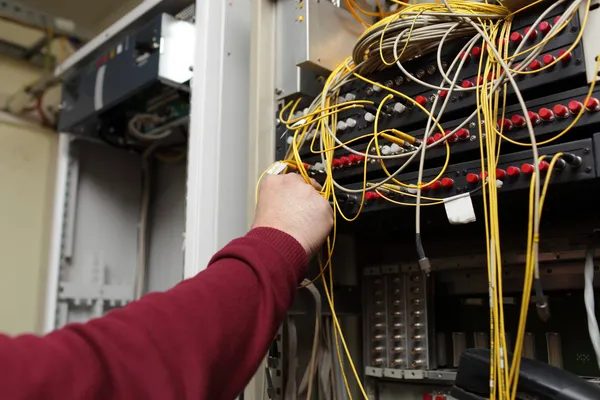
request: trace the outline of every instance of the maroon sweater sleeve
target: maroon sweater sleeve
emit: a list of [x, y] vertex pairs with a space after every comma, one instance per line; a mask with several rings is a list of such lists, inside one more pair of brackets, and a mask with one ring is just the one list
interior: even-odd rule
[[4, 399], [161, 399], [191, 399], [230, 400], [240, 393], [258, 367], [295, 296], [297, 286], [306, 273], [307, 257], [301, 245], [289, 235], [275, 229], [257, 228], [230, 243], [214, 256], [206, 270], [163, 293], [150, 294], [138, 301], [85, 324], [73, 324], [42, 337], [27, 335], [10, 338], [0, 334], [0, 396]]

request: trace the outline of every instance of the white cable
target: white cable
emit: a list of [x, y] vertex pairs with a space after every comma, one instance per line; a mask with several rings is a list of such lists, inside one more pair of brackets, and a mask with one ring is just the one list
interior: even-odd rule
[[135, 299], [140, 299], [143, 295], [145, 291], [147, 263], [147, 247], [148, 225], [149, 208], [151, 193], [151, 167], [150, 158], [159, 143], [154, 143], [144, 151], [141, 157], [142, 169], [142, 198], [140, 208], [140, 214], [138, 226], [138, 245], [137, 266], [135, 280]]
[[584, 276], [584, 301], [587, 315], [589, 335], [595, 352], [598, 365], [600, 368], [600, 333], [595, 312], [595, 303], [593, 282], [594, 276], [594, 257], [595, 247], [591, 242], [586, 249]]
[[310, 400], [312, 393], [315, 370], [317, 366], [317, 360], [320, 344], [319, 337], [320, 339], [320, 330], [322, 310], [322, 304], [321, 295], [315, 285], [308, 280], [306, 278], [302, 283], [311, 294], [315, 301], [315, 325], [311, 355], [311, 357], [306, 369], [299, 388], [299, 393], [303, 394], [306, 385], [306, 398]]

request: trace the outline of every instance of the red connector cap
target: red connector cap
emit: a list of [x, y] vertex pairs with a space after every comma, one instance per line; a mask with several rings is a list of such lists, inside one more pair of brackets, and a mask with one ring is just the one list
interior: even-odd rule
[[569, 115], [569, 111], [567, 107], [561, 104], [558, 104], [553, 107], [553, 111], [556, 116], [560, 118], [567, 118]]
[[471, 54], [475, 57], [479, 57], [481, 54], [481, 48], [477, 46], [474, 46], [471, 51]]
[[446, 90], [441, 90], [439, 94], [439, 97], [443, 99], [443, 98], [447, 97], [448, 93], [448, 91]]
[[534, 40], [536, 39], [538, 34], [536, 29], [532, 29], [528, 27], [528, 28], [525, 29], [525, 36], [527, 39], [528, 40]]
[[341, 166], [341, 163], [339, 159], [335, 158], [332, 161], [332, 166], [333, 168], [337, 168]]
[[483, 85], [484, 81], [484, 78], [480, 76], [477, 76], [475, 79], [475, 83], [478, 87], [479, 86]]
[[340, 158], [339, 161], [342, 166], [347, 166], [351, 164], [351, 162], [349, 158], [345, 156], [344, 156]]
[[540, 115], [532, 111], [528, 111], [528, 116], [532, 124], [538, 124], [540, 121]]
[[554, 120], [554, 114], [552, 110], [547, 108], [541, 108], [538, 113], [540, 117], [543, 121], [550, 121]]
[[440, 189], [442, 186], [442, 185], [441, 181], [437, 180], [436, 181], [430, 184], [429, 187], [434, 190]]
[[465, 128], [461, 128], [456, 132], [456, 136], [460, 139], [463, 140], [468, 139], [470, 138], [470, 134], [469, 130]]
[[512, 43], [516, 45], [520, 44], [523, 39], [523, 35], [521, 33], [517, 32], [513, 32], [510, 36], [510, 40]]
[[379, 193], [371, 191], [365, 193], [365, 200], [370, 201], [375, 200], [381, 197], [381, 196]]
[[487, 179], [488, 175], [488, 172], [486, 171], [482, 171], [481, 173], [480, 171], [479, 177], [483, 180]]
[[540, 161], [539, 166], [539, 170], [542, 172], [548, 171], [549, 167], [549, 163], [545, 161]]
[[574, 100], [573, 100], [568, 103], [568, 107], [569, 111], [573, 114], [577, 114], [582, 111], [584, 106], [583, 105], [581, 102]]
[[506, 177], [506, 171], [502, 169], [498, 168], [496, 170], [496, 178], [500, 180], [504, 180]]
[[536, 59], [532, 61], [531, 61], [529, 65], [529, 69], [533, 71], [535, 71], [539, 70], [542, 66], [540, 61]]
[[556, 25], [561, 17], [561, 15], [557, 15], [559, 16], [556, 16], [554, 20], [554, 24]]
[[466, 175], [466, 179], [469, 184], [476, 184], [478, 183], [480, 179], [478, 175], [473, 173], [470, 173]]
[[600, 102], [597, 98], [591, 97], [585, 100], [585, 106], [588, 111], [598, 111], [600, 108]]
[[433, 144], [435, 141], [436, 140], [432, 137], [428, 137], [426, 143], [428, 145]]
[[511, 130], [513, 126], [513, 125], [510, 119], [505, 118], [498, 121], [498, 126], [502, 128], [505, 131]]
[[562, 49], [558, 51], [558, 56], [564, 64], [568, 64], [572, 59], [572, 54], [563, 49]]
[[462, 81], [461, 86], [466, 89], [466, 88], [470, 88], [474, 86], [472, 82], [466, 79]]
[[451, 134], [452, 131], [450, 130], [446, 130], [445, 132], [445, 136], [448, 136], [448, 138], [447, 140], [452, 143], [453, 143], [459, 140], [456, 134]]
[[527, 175], [531, 175], [534, 171], [534, 167], [532, 164], [524, 163], [521, 167], [522, 172]]
[[543, 64], [548, 65], [554, 62], [555, 61], [555, 57], [551, 54], [547, 54], [542, 57]]
[[461, 59], [465, 59], [465, 60], [467, 63], [470, 59], [471, 55], [468, 53], [461, 51], [459, 54], [459, 58]]
[[524, 117], [520, 115], [516, 114], [511, 117], [511, 121], [514, 126], [518, 127], [522, 127], [526, 125], [526, 121]]
[[450, 178], [443, 178], [441, 181], [441, 186], [447, 189], [449, 189], [453, 187], [454, 183], [454, 181]]
[[538, 26], [539, 30], [541, 31], [543, 35], [547, 35], [552, 28], [552, 26], [549, 22], [545, 21], [542, 21]]
[[427, 104], [427, 98], [421, 95], [417, 96], [416, 96], [415, 100], [419, 105], [424, 106]]
[[519, 176], [521, 171], [520, 170], [518, 167], [513, 166], [509, 166], [506, 171], [508, 176], [510, 177], [514, 177]]

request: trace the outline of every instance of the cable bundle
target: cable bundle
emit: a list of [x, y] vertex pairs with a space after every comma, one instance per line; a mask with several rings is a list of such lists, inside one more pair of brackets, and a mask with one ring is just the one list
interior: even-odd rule
[[[332, 287], [331, 258], [335, 244], [337, 216], [352, 222], [361, 214], [367, 191], [375, 192], [383, 199], [396, 204], [415, 207], [416, 215], [415, 235], [418, 258], [424, 272], [429, 273], [429, 263], [421, 236], [420, 206], [443, 204], [443, 199], [422, 196], [422, 191], [443, 175], [449, 163], [450, 151], [447, 140], [477, 117], [482, 172], [487, 178], [481, 188], [484, 202], [490, 299], [490, 346], [493, 358], [490, 371], [490, 399], [515, 399], [522, 349], [531, 291], [534, 285], [539, 304], [544, 301], [539, 278], [538, 253], [541, 213], [552, 170], [562, 155], [558, 154], [551, 159], [543, 188], [540, 181], [538, 146], [552, 142], [567, 133], [577, 122], [583, 113], [583, 108], [566, 129], [550, 139], [537, 143], [531, 121], [525, 117], [530, 142], [518, 142], [505, 136], [502, 127], [495, 122], [504, 115], [508, 85], [512, 87], [523, 114], [527, 117], [528, 111], [515, 79], [520, 74], [528, 74], [541, 71], [526, 71], [525, 67], [544, 50], [544, 46], [564, 29], [581, 7], [585, 10], [581, 31], [569, 50], [542, 69], [551, 68], [579, 43], [589, 15], [590, 0], [575, 0], [555, 23], [542, 42], [523, 51], [524, 40], [511, 55], [507, 45], [514, 13], [502, 6], [459, 0], [445, 1], [441, 4], [425, 4], [411, 5], [393, 0], [405, 8], [369, 27], [358, 40], [352, 55], [336, 68], [327, 79], [321, 93], [300, 116], [296, 110], [301, 99], [289, 103], [280, 111], [280, 119], [294, 136], [284, 162], [288, 171], [295, 171], [309, 181], [311, 172], [325, 172], [322, 195], [332, 202], [335, 212], [333, 233], [327, 243], [327, 259], [321, 264], [321, 272], [312, 282], [321, 278], [332, 313], [336, 348], [340, 361], [343, 365], [338, 336], [363, 396], [367, 397], [343, 337], [335, 310]], [[500, 238], [498, 190], [496, 172], [502, 140], [531, 148], [534, 168], [531, 184], [529, 225], [522, 306], [512, 365], [508, 363], [502, 295], [502, 255]], [[437, 52], [437, 69], [443, 77], [439, 85], [433, 85], [411, 75], [411, 80], [437, 92], [430, 111], [405, 94], [368, 78], [363, 75], [394, 66], [408, 74], [402, 63], [430, 52]], [[428, 115], [424, 136], [419, 140], [397, 129], [379, 130], [379, 121], [387, 102], [396, 98]], [[481, 57], [478, 73], [484, 79], [475, 86], [467, 88], [456, 86], [466, 58], [457, 56], [448, 67], [441, 60], [444, 44], [455, 38], [469, 39], [460, 53], [470, 53], [475, 44], [485, 49], [487, 57]], [[356, 108], [376, 109], [373, 132], [344, 143], [336, 134], [338, 112]], [[477, 98], [477, 109], [452, 131], [446, 132], [439, 124], [453, 92], [473, 91]], [[335, 150], [342, 148], [363, 162], [362, 188], [347, 188], [334, 180], [332, 164]], [[379, 104], [366, 100], [339, 101], [340, 88], [357, 79], [390, 93]], [[438, 177], [429, 182], [422, 182], [427, 151], [436, 146], [446, 146], [447, 157]], [[396, 177], [418, 157], [419, 161], [417, 184], [407, 184]], [[368, 163], [379, 163], [387, 176], [383, 179], [371, 182], [366, 179]], [[305, 165], [300, 155], [302, 146], [310, 146], [312, 153], [320, 155], [319, 167]], [[350, 199], [357, 201], [358, 210], [354, 216], [346, 216], [340, 205]], [[532, 31], [555, 8], [566, 1], [558, 0], [546, 9], [531, 26]], [[415, 198], [415, 203], [405, 203], [390, 198], [392, 193]], [[385, 165], [389, 160], [405, 160], [400, 167], [390, 172]], [[366, 150], [358, 151], [348, 146], [358, 140], [367, 142]], [[383, 151], [380, 140], [385, 140], [395, 145], [394, 150]], [[437, 131], [442, 138], [429, 145], [427, 140]], [[514, 65], [515, 57], [525, 56], [518, 67]], [[448, 93], [443, 99], [439, 94], [442, 90]], [[595, 88], [592, 83], [587, 99]]]

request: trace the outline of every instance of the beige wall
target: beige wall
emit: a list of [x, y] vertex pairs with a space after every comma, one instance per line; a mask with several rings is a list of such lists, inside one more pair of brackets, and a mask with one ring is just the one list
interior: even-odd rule
[[[41, 330], [47, 261], [54, 178], [56, 149], [58, 138], [56, 133], [28, 124], [10, 121], [10, 117], [0, 115], [0, 332], [13, 334], [23, 332], [37, 332]], [[0, 97], [5, 98], [38, 76], [40, 72], [24, 64], [0, 56]]]

